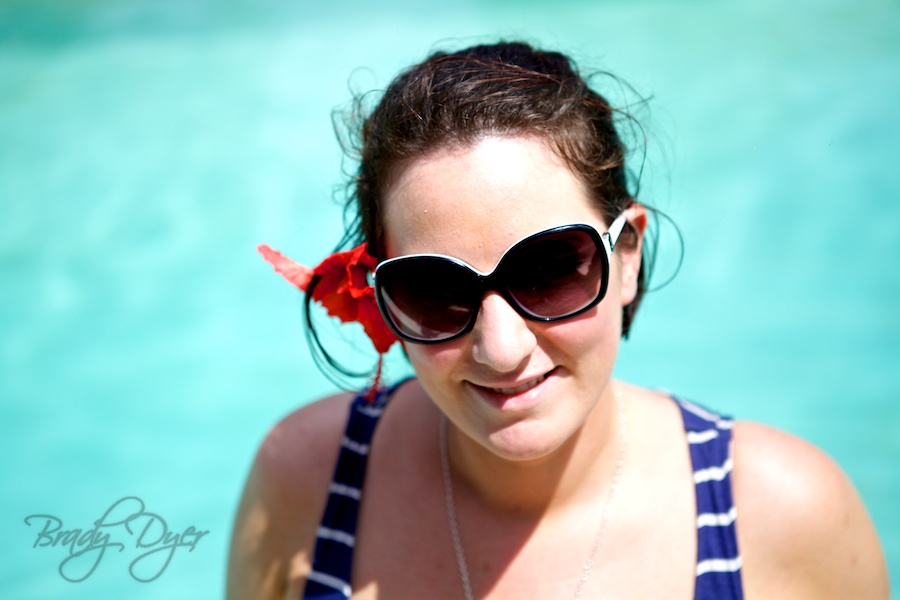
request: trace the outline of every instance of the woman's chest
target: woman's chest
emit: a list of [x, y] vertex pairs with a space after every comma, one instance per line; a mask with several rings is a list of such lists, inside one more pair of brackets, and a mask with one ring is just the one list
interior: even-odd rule
[[602, 521], [603, 499], [599, 497], [595, 510], [578, 511], [563, 518], [529, 519], [490, 519], [461, 510], [456, 515], [459, 543], [454, 544], [445, 493], [440, 481], [427, 476], [412, 484], [407, 481], [370, 481], [360, 515], [353, 571], [353, 598], [464, 598], [465, 575], [475, 598], [514, 598], [567, 599], [576, 597], [582, 577], [588, 575], [580, 596], [584, 598], [647, 598], [660, 597], [689, 600], [693, 593], [696, 558], [696, 523], [691, 479], [667, 488], [640, 489], [637, 477], [630, 490], [624, 485], [611, 508], [605, 529]]

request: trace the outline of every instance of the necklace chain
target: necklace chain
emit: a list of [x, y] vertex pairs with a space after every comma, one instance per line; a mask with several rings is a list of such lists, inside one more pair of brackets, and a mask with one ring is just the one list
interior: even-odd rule
[[[606, 536], [612, 510], [613, 500], [620, 483], [628, 446], [628, 425], [621, 392], [617, 387], [614, 392], [619, 422], [619, 446], [613, 475], [609, 485], [609, 493], [602, 512], [599, 530], [593, 542], [589, 556], [583, 568], [574, 596], [575, 600], [579, 600], [590, 577], [600, 548]], [[465, 600], [474, 600], [468, 569], [460, 537], [455, 506], [452, 477], [450, 470], [447, 437], [447, 418], [443, 416], [440, 427], [440, 453], [448, 523]]]

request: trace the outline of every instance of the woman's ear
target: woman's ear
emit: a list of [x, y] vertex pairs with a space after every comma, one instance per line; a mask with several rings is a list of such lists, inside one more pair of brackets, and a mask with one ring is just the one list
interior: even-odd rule
[[[637, 293], [641, 262], [643, 237], [647, 224], [647, 212], [644, 206], [634, 202], [625, 212], [628, 224], [627, 228], [632, 231], [625, 230], [620, 237], [619, 243], [615, 244], [614, 255], [619, 262], [621, 277], [621, 306], [629, 305], [634, 299]], [[628, 236], [634, 239], [628, 239], [624, 236]]]

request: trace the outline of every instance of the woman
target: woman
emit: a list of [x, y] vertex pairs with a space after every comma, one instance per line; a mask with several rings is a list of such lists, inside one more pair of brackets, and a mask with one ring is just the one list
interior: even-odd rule
[[[829, 458], [806, 443], [760, 425], [730, 422], [689, 404], [611, 378], [620, 340], [634, 319], [646, 281], [641, 252], [648, 213], [629, 193], [622, 143], [613, 124], [618, 113], [588, 87], [564, 55], [503, 43], [433, 56], [397, 77], [361, 127], [360, 166], [354, 185], [359, 230], [350, 232], [368, 245], [334, 260], [351, 269], [376, 262], [375, 291], [360, 288], [341, 299], [338, 284], [321, 294], [328, 267], [312, 273], [267, 250], [267, 256], [290, 279], [346, 318], [361, 320], [381, 352], [399, 336], [417, 377], [369, 398], [338, 395], [304, 407], [280, 422], [264, 440], [246, 486], [235, 524], [228, 579], [228, 598], [707, 598], [887, 598], [886, 569], [875, 531], [853, 487]], [[350, 316], [346, 302], [373, 292], [390, 331], [362, 305]]]

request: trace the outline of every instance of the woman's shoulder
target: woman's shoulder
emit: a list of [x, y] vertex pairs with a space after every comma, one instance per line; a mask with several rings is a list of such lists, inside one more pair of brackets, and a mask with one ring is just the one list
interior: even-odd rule
[[733, 429], [734, 449], [733, 485], [738, 518], [738, 536], [744, 563], [744, 578], [749, 597], [887, 598], [887, 580], [884, 559], [874, 528], [865, 508], [852, 484], [837, 464], [823, 452], [808, 442], [772, 428], [751, 422], [736, 422]]
[[322, 399], [300, 408], [287, 415], [271, 428], [262, 441], [247, 479], [233, 527], [229, 565], [228, 598], [282, 598], [285, 581], [298, 577], [299, 572], [307, 570], [317, 527], [327, 499], [327, 494], [353, 394], [343, 393]]
[[[320, 399], [295, 410], [284, 417], [270, 429], [261, 443], [256, 458], [255, 466], [259, 468], [262, 475], [288, 492], [293, 484], [297, 492], [302, 492], [301, 488], [320, 480], [326, 484], [330, 480], [335, 460], [324, 460], [329, 456], [336, 458], [349, 413], [349, 407], [354, 398], [352, 393], [341, 393]], [[298, 477], [297, 473], [302, 473], [304, 477]]]

